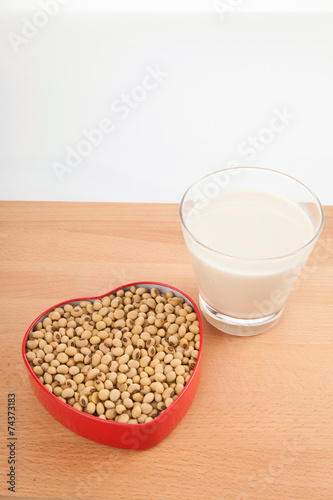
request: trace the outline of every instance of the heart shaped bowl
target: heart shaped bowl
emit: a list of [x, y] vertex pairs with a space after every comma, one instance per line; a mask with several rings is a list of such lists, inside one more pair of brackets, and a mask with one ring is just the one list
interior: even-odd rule
[[[37, 397], [49, 413], [62, 424], [75, 433], [96, 442], [115, 447], [129, 449], [146, 449], [156, 445], [161, 441], [175, 428], [185, 415], [191, 404], [197, 390], [200, 378], [203, 342], [203, 332], [201, 319], [197, 306], [190, 297], [177, 288], [166, 284], [155, 282], [145, 283], [141, 282], [128, 284], [98, 297], [91, 297], [65, 301], [50, 308], [37, 317], [29, 327], [24, 337], [22, 345], [22, 356], [28, 372], [31, 385]], [[170, 291], [176, 296], [181, 297], [192, 306], [197, 315], [200, 331], [200, 346], [197, 360], [190, 378], [182, 391], [169, 407], [153, 420], [147, 423], [136, 424], [119, 422], [111, 420], [105, 420], [81, 411], [60, 400], [45, 387], [33, 371], [26, 356], [26, 344], [30, 333], [38, 322], [43, 320], [51, 311], [66, 304], [77, 305], [82, 301], [99, 299], [115, 293], [119, 290], [128, 291], [132, 285], [149, 289], [156, 287], [163, 293]]]

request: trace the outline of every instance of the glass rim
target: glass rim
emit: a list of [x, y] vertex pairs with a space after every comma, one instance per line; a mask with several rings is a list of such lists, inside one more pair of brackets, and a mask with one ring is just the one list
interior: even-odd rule
[[[179, 205], [179, 215], [182, 227], [191, 239], [192, 239], [201, 246], [216, 254], [239, 261], [246, 262], [266, 262], [288, 258], [299, 253], [317, 240], [323, 228], [324, 222], [324, 214], [322, 205], [319, 199], [315, 193], [303, 183], [297, 179], [285, 173], [276, 170], [260, 167], [241, 166], [237, 167], [230, 167], [212, 172], [202, 177], [191, 184], [183, 195]], [[240, 257], [224, 253], [211, 248], [203, 243], [191, 233], [186, 224], [183, 217], [183, 208], [185, 199], [190, 190], [205, 179], [221, 172], [233, 171], [235, 170], [251, 170], [262, 171], [277, 174], [286, 178], [296, 183], [304, 188], [313, 198], [319, 210], [320, 222], [318, 229], [310, 240], [304, 245], [289, 253], [274, 257], [260, 258], [248, 258]]]

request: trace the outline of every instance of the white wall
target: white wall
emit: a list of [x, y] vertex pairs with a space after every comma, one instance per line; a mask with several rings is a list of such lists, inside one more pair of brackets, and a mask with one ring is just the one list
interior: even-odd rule
[[[209, 172], [234, 164], [263, 166], [291, 174], [310, 186], [325, 204], [333, 204], [332, 174], [333, 58], [333, 1], [311, 1], [192, 0], [117, 0], [2, 0], [0, 7], [0, 199], [51, 200], [177, 202], [190, 183]], [[104, 131], [94, 135], [95, 145], [87, 143], [86, 134], [101, 125]], [[65, 161], [69, 150], [79, 150], [81, 155], [72, 156]], [[156, 67], [161, 76], [152, 77]], [[127, 105], [119, 101], [126, 99], [131, 95]]]

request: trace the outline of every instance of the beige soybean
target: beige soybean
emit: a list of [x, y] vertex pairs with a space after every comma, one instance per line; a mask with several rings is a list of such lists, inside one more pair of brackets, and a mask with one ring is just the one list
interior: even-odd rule
[[65, 383], [66, 386], [74, 391], [78, 390], [77, 389], [77, 384], [74, 380], [70, 379], [67, 379]]
[[54, 376], [54, 380], [61, 385], [64, 385], [66, 381], [66, 377], [62, 374], [58, 373], [58, 374]]
[[146, 394], [143, 399], [143, 403], [152, 403], [150, 402], [154, 401], [154, 395], [151, 391], [150, 393]]
[[98, 373], [99, 373], [99, 369], [98, 368], [94, 368], [89, 371], [88, 370], [87, 377], [90, 381], [91, 380], [97, 377]]
[[124, 353], [124, 349], [120, 347], [115, 347], [111, 349], [111, 352], [114, 356], [119, 357], [123, 355]]
[[132, 408], [134, 403], [133, 404], [133, 400], [131, 398], [127, 397], [128, 398], [124, 398], [123, 401], [124, 406], [128, 409]]
[[141, 411], [142, 413], [147, 415], [152, 412], [153, 408], [149, 403], [143, 403], [141, 406]]
[[116, 402], [120, 397], [120, 391], [118, 389], [114, 389], [110, 391], [110, 400], [114, 402]]
[[125, 412], [126, 411], [126, 407], [122, 404], [119, 404], [116, 406], [116, 410], [117, 414], [121, 414]]
[[161, 394], [164, 392], [164, 387], [162, 383], [160, 382], [155, 382], [151, 385], [153, 385], [153, 390], [158, 393]]
[[120, 373], [117, 377], [117, 383], [119, 384], [123, 384], [127, 381], [127, 377], [126, 374], [122, 373]]
[[127, 423], [128, 423], [130, 419], [129, 415], [128, 415], [125, 413], [124, 413], [120, 415], [119, 416], [117, 420], [118, 422]]
[[99, 392], [99, 396], [100, 400], [104, 401], [108, 399], [110, 395], [110, 391], [109, 390], [104, 388], [105, 389], [100, 390]]
[[136, 418], [140, 417], [141, 413], [141, 406], [135, 406], [132, 411], [132, 413], [131, 413], [133, 418], [138, 419]]
[[67, 388], [63, 390], [61, 395], [62, 397], [67, 399], [68, 398], [74, 397], [73, 396], [74, 394], [74, 390], [70, 388]]
[[96, 406], [93, 402], [89, 402], [86, 407], [85, 410], [87, 413], [91, 414], [91, 415], [95, 413]]

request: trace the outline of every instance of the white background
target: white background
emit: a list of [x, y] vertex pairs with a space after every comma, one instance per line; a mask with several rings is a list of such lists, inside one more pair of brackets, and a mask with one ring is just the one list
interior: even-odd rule
[[[201, 0], [120, 0], [70, 0], [53, 15], [40, 14], [46, 1], [64, 3], [66, 0], [2, 0], [0, 6], [0, 169], [1, 175], [0, 198], [8, 200], [32, 200], [178, 202], [185, 189], [199, 177], [232, 164], [253, 165], [276, 169], [293, 175], [313, 189], [324, 204], [333, 204], [332, 173], [333, 60], [333, 1], [222, 0], [218, 2]], [[103, 135], [102, 143], [91, 148], [91, 152], [62, 175], [54, 165], [64, 164], [68, 148], [76, 149], [81, 140], [85, 140], [84, 130], [96, 129], [104, 118], [113, 121], [114, 132]], [[154, 90], [146, 91], [144, 99], [125, 117], [111, 107], [124, 94], [144, 95], [137, 89], [147, 74], [147, 68], [157, 68], [167, 74]], [[266, 131], [277, 110], [293, 116], [279, 131]], [[46, 24], [36, 29], [30, 27], [30, 37], [13, 48], [13, 36], [21, 36], [27, 23], [42, 23]], [[258, 137], [260, 150], [245, 154], [249, 137]]]

